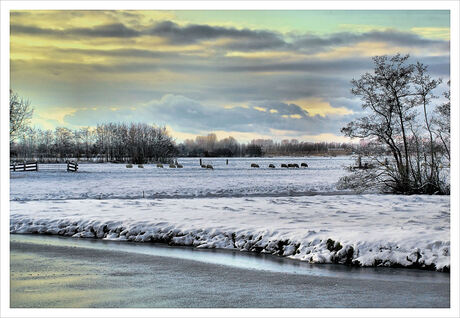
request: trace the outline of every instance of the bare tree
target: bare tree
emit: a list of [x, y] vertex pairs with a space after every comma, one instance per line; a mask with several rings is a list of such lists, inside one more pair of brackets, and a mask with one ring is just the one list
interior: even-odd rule
[[[447, 101], [445, 103], [438, 105], [435, 112], [437, 116], [434, 120], [435, 129], [435, 133], [441, 141], [445, 151], [447, 157], [450, 162], [450, 133], [451, 129], [450, 124], [450, 89], [443, 93], [443, 95]], [[447, 84], [448, 84], [450, 88], [450, 80]]]
[[33, 109], [31, 106], [30, 101], [21, 97], [16, 93], [10, 90], [10, 98], [9, 102], [10, 106], [10, 141], [15, 141], [21, 134], [25, 132], [28, 125], [33, 114]]
[[441, 83], [441, 79], [432, 79], [427, 73], [427, 66], [420, 63], [414, 64], [408, 64], [408, 56], [398, 54], [392, 57], [378, 56], [373, 58], [375, 66], [373, 73], [366, 73], [357, 80], [352, 80], [352, 93], [361, 98], [363, 108], [368, 114], [350, 123], [341, 130], [346, 136], [367, 139], [371, 144], [382, 145], [392, 160], [380, 152], [370, 158], [372, 162], [370, 166], [377, 167], [371, 171], [355, 173], [352, 179], [345, 180], [354, 188], [362, 182], [363, 187], [368, 187], [373, 183], [380, 187], [396, 193], [444, 193], [448, 191], [440, 175], [440, 159], [439, 144], [433, 133], [433, 119], [429, 117], [429, 108], [434, 97], [433, 90]]

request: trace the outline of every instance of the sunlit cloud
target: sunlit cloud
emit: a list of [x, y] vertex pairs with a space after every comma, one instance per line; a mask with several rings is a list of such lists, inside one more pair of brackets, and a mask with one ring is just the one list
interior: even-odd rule
[[450, 40], [450, 28], [446, 27], [415, 27], [410, 29], [417, 34], [427, 38], [434, 39], [440, 39], [448, 41]]
[[320, 98], [309, 98], [305, 99], [301, 99], [297, 100], [289, 101], [289, 103], [293, 103], [298, 105], [307, 111], [312, 116], [318, 115], [322, 116], [333, 115], [341, 116], [339, 115], [349, 115], [353, 114], [353, 110], [349, 109], [345, 107], [334, 107], [328, 102]]

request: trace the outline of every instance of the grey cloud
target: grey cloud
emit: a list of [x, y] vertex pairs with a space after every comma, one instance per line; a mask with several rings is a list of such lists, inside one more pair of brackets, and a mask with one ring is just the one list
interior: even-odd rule
[[69, 49], [59, 48], [51, 49], [57, 53], [68, 54], [76, 54], [94, 56], [124, 57], [128, 58], [132, 57], [137, 58], [139, 57], [144, 58], [173, 58], [181, 55], [180, 53], [170, 52], [157, 51], [138, 49], [113, 49], [109, 50], [87, 49], [77, 49], [73, 48]]
[[173, 43], [179, 44], [188, 43], [193, 43], [202, 40], [207, 40], [225, 37], [236, 39], [240, 39], [248, 43], [254, 40], [258, 43], [255, 45], [264, 48], [270, 43], [277, 46], [283, 45], [285, 43], [277, 33], [263, 30], [258, 30], [240, 29], [203, 25], [191, 24], [184, 26], [180, 26], [172, 21], [165, 21], [157, 24], [153, 27], [145, 31], [144, 34], [154, 35], [164, 37], [168, 39]]
[[369, 41], [378, 41], [405, 47], [434, 47], [448, 51], [450, 46], [449, 41], [437, 40], [424, 38], [414, 33], [393, 30], [373, 31], [362, 33], [341, 32], [325, 36], [318, 36], [310, 34], [297, 35], [291, 34], [283, 35], [272, 31], [243, 29], [205, 25], [193, 24], [182, 26], [170, 21], [163, 21], [150, 26], [139, 27], [135, 29], [120, 23], [96, 26], [92, 28], [71, 28], [64, 30], [52, 29], [12, 24], [11, 33], [35, 35], [70, 37], [75, 36], [126, 38], [145, 36], [158, 36], [166, 39], [172, 44], [178, 45], [196, 43], [205, 40], [213, 40], [224, 37], [231, 40], [225, 44], [216, 44], [215, 48], [226, 50], [250, 51], [265, 50], [288, 50], [310, 53], [320, 52], [335, 47]]
[[123, 23], [117, 23], [115, 24], [103, 25], [92, 28], [76, 28], [71, 30], [72, 34], [80, 35], [84, 36], [107, 37], [118, 37], [122, 38], [129, 37], [136, 37], [140, 35], [140, 32], [131, 28], [126, 27]]
[[420, 36], [414, 33], [397, 31], [395, 30], [386, 30], [384, 31], [373, 31], [362, 33], [355, 33], [347, 32], [335, 33], [331, 35], [322, 37], [309, 34], [298, 36], [299, 35], [293, 36], [293, 48], [300, 50], [304, 50], [310, 53], [320, 52], [335, 47], [354, 44], [361, 42], [384, 42], [398, 46], [409, 47], [437, 47], [448, 51], [450, 46], [448, 41], [428, 39]]
[[365, 33], [362, 35], [363, 41], [381, 41], [397, 45], [404, 46], [416, 46], [420, 47], [433, 45], [440, 46], [446, 49], [449, 49], [449, 42], [441, 40], [436, 40], [424, 38], [416, 34], [407, 32], [403, 32], [392, 30], [388, 30], [384, 31], [374, 31]]
[[220, 69], [227, 72], [285, 72], [314, 72], [333, 73], [337, 73], [343, 71], [358, 69], [368, 69], [372, 62], [367, 57], [366, 59], [360, 58], [347, 58], [343, 59], [336, 59], [332, 61], [317, 59], [308, 59], [292, 62], [255, 62], [251, 64], [236, 63], [229, 65], [222, 66]]
[[63, 30], [55, 29], [43, 28], [32, 26], [28, 26], [13, 24], [10, 26], [10, 30], [11, 34], [22, 34], [35, 35], [48, 36], [71, 37], [79, 36], [102, 37], [108, 37], [121, 38], [136, 37], [141, 35], [141, 33], [134, 29], [126, 27], [123, 23], [116, 23], [115, 24], [111, 24], [96, 26], [92, 28], [72, 28]]
[[256, 107], [260, 107], [265, 108], [268, 112], [271, 110], [276, 110], [277, 114], [281, 116], [284, 115], [297, 115], [303, 117], [301, 118], [305, 118], [309, 117], [309, 115], [307, 111], [303, 109], [299, 106], [295, 104], [288, 104], [276, 101], [272, 101], [268, 100], [270, 101], [263, 101], [253, 102], [252, 101], [251, 106]]
[[[353, 72], [347, 72], [339, 69], [329, 73], [321, 71], [316, 73], [298, 72], [282, 72], [269, 75], [247, 72], [219, 72], [218, 68], [211, 65], [194, 64], [193, 68], [179, 63], [175, 64], [165, 63], [142, 63], [113, 65], [66, 63], [47, 63], [36, 61], [11, 60], [11, 69], [15, 76], [14, 80], [20, 78], [30, 78], [38, 75], [42, 80], [34, 85], [44, 85], [45, 87], [36, 86], [37, 90], [46, 90], [46, 86], [60, 87], [60, 91], [66, 87], [72, 90], [80, 90], [79, 99], [82, 105], [89, 105], [93, 103], [105, 105], [109, 100], [112, 104], [121, 105], [126, 104], [130, 99], [138, 101], [156, 98], [166, 93], [179, 94], [184, 94], [196, 100], [204, 101], [237, 103], [253, 100], [292, 100], [309, 97], [330, 98], [350, 95], [350, 80], [355, 75], [362, 73], [363, 69], [353, 69]], [[157, 85], [153, 86], [139, 81], [117, 81], [108, 86], [103, 81], [87, 79], [95, 72], [105, 72], [109, 74], [118, 74], [117, 79], [122, 79], [122, 72], [152, 72], [152, 76], [156, 76], [153, 71], [166, 69], [183, 74], [187, 74], [189, 79], [179, 81], [173, 84]], [[205, 70], [196, 81], [196, 72]], [[74, 83], [70, 86], [64, 85], [70, 80]], [[85, 96], [92, 93], [93, 100]], [[78, 80], [82, 76], [86, 81]]]
[[193, 43], [205, 40], [211, 40], [225, 37], [241, 41], [239, 42], [230, 43], [228, 48], [256, 49], [279, 48], [286, 44], [281, 35], [274, 32], [263, 30], [258, 30], [240, 29], [193, 24], [182, 26], [170, 21], [157, 22], [154, 26], [135, 29], [128, 27], [121, 23], [102, 25], [96, 26], [92, 28], [71, 28], [63, 30], [57, 29], [43, 28], [16, 24], [12, 24], [10, 29], [12, 34], [23, 34], [49, 36], [62, 36], [66, 37], [77, 36], [100, 37], [114, 37], [123, 38], [144, 36], [146, 35], [162, 37], [168, 39], [171, 43], [179, 45]]
[[[307, 112], [297, 105], [273, 101], [260, 102], [253, 104], [268, 109], [277, 109], [279, 113], [272, 113], [258, 110], [253, 107], [236, 107], [229, 109], [202, 105], [201, 103], [183, 96], [168, 94], [159, 100], [153, 101], [135, 110], [126, 109], [115, 111], [107, 109], [90, 109], [80, 110], [70, 115], [65, 116], [64, 120], [70, 124], [77, 125], [90, 122], [94, 125], [99, 121], [137, 121], [154, 122], [160, 125], [167, 125], [172, 127], [176, 130], [192, 133], [198, 133], [202, 131], [223, 130], [245, 132], [269, 133], [270, 129], [285, 130], [302, 134], [339, 133], [340, 128], [349, 120], [350, 116], [334, 117], [309, 116]], [[283, 115], [295, 115], [299, 114], [301, 118], [283, 117]]]
[[33, 26], [29, 26], [12, 24], [10, 27], [10, 32], [12, 35], [15, 34], [22, 34], [35, 35], [56, 36], [63, 35], [63, 32], [59, 30], [51, 29], [47, 29]]

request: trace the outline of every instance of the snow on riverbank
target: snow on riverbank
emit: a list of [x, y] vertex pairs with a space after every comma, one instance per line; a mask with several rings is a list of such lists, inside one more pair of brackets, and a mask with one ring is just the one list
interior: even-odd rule
[[11, 201], [10, 233], [45, 233], [77, 237], [148, 242], [163, 242], [175, 245], [195, 246], [201, 248], [224, 248], [275, 254], [315, 263], [340, 263], [364, 266], [398, 266], [442, 270], [450, 270], [450, 196], [415, 196], [371, 195], [341, 195], [297, 197], [274, 197], [167, 199], [55, 200]]

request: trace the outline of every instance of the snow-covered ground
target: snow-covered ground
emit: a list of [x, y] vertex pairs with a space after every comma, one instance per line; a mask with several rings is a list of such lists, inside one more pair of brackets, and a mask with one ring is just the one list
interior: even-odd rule
[[70, 236], [119, 240], [165, 242], [178, 245], [186, 245], [204, 248], [227, 248], [272, 253], [317, 263], [353, 263], [365, 266], [381, 265], [386, 266], [394, 265], [435, 268], [442, 269], [450, 265], [449, 256], [449, 198], [444, 196], [418, 196], [343, 195], [337, 196], [282, 197], [169, 199], [139, 199], [31, 201], [11, 202], [10, 232], [15, 233], [44, 233]]
[[[263, 195], [294, 195], [336, 191], [335, 184], [339, 178], [347, 173], [344, 168], [354, 162], [350, 157], [315, 157], [311, 158], [229, 158], [229, 164], [222, 158], [203, 158], [203, 164], [211, 164], [214, 170], [200, 168], [198, 158], [182, 158], [178, 160], [184, 168], [170, 168], [166, 165], [161, 169], [152, 164], [139, 168], [135, 165], [129, 169], [123, 164], [80, 164], [78, 173], [66, 172], [66, 164], [39, 164], [40, 172], [11, 172], [10, 200], [71, 199], [96, 198], [143, 198], [141, 197], [154, 198], [225, 197]], [[281, 163], [296, 163], [300, 165], [303, 161], [309, 164], [309, 168], [280, 168]], [[258, 163], [261, 168], [250, 168], [251, 163]], [[277, 168], [273, 169], [267, 168], [270, 163], [275, 164]]]
[[[103, 164], [81, 165], [79, 173], [68, 173], [42, 169], [34, 173], [12, 173], [10, 233], [44, 233], [86, 238], [154, 242], [209, 248], [222, 248], [269, 253], [316, 263], [341, 263], [365, 266], [398, 266], [445, 270], [450, 269], [450, 196], [405, 196], [370, 194], [360, 195], [335, 192], [335, 181], [347, 172], [342, 168], [352, 162], [350, 158], [234, 159], [226, 167], [225, 160], [213, 159], [214, 171], [199, 168], [196, 159], [182, 160], [184, 169], [175, 169], [150, 167], [126, 169], [124, 165]], [[268, 163], [292, 162], [298, 163], [308, 161], [309, 169], [267, 169]], [[258, 169], [248, 168], [252, 161], [262, 166]], [[298, 195], [314, 193], [319, 195]]]

